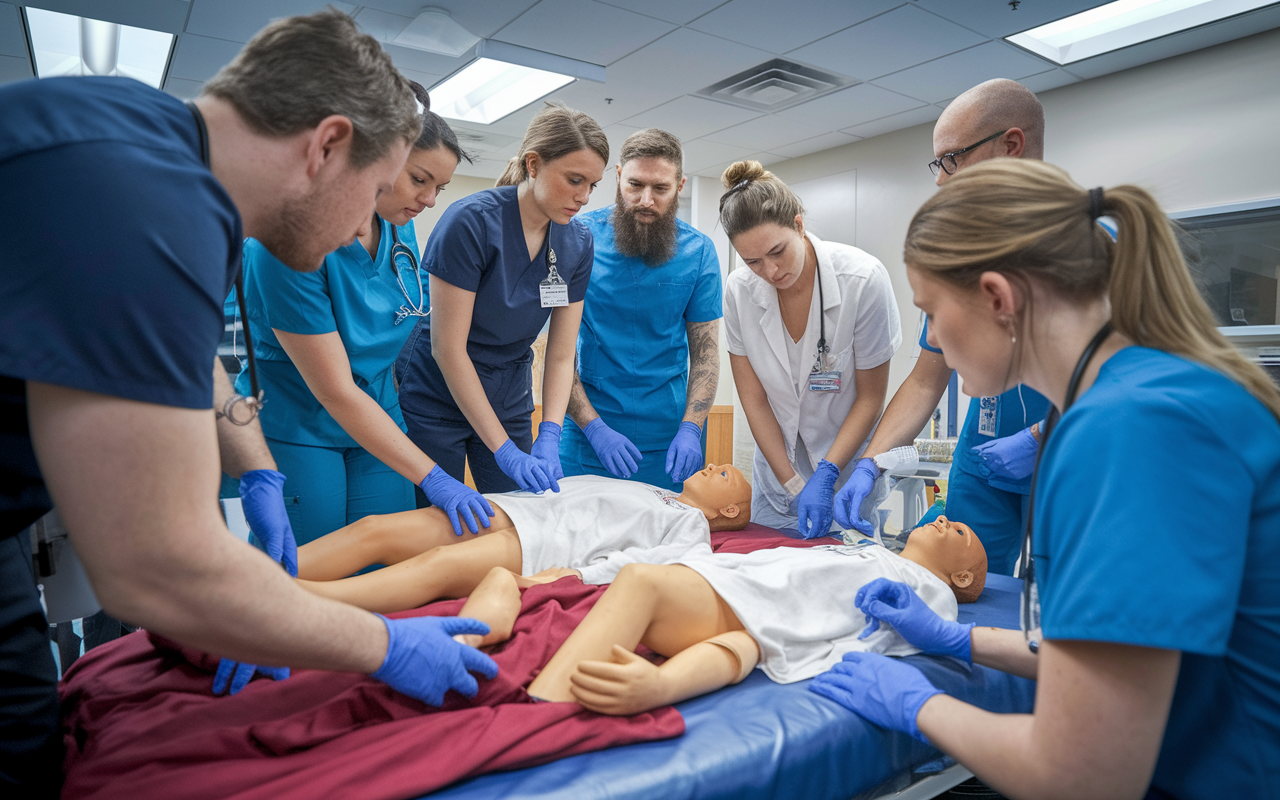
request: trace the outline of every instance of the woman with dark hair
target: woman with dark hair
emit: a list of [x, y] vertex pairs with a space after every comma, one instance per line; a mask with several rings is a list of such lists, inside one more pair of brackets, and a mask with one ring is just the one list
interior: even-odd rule
[[[520, 149], [495, 188], [475, 193], [451, 205], [435, 226], [423, 255], [423, 267], [430, 275], [430, 316], [422, 316], [396, 363], [401, 405], [411, 440], [460, 481], [467, 463], [480, 492], [558, 490], [560, 436], [573, 378], [576, 340], [593, 259], [592, 235], [574, 216], [587, 202], [609, 159], [608, 140], [598, 124], [584, 113], [550, 103], [531, 120]], [[543, 383], [543, 419], [536, 444], [532, 437], [531, 344], [550, 319]]]
[[[374, 213], [355, 241], [329, 254], [316, 272], [298, 273], [286, 267], [253, 238], [245, 242], [243, 264], [247, 294], [247, 312], [260, 379], [268, 401], [261, 413], [263, 431], [281, 473], [261, 469], [252, 474], [260, 481], [283, 482], [286, 501], [296, 509], [294, 530], [300, 545], [370, 514], [387, 514], [414, 508], [414, 484], [423, 488], [431, 502], [447, 512], [458, 534], [465, 524], [474, 532], [478, 518], [487, 523], [490, 508], [483, 498], [446, 474], [406, 436], [391, 369], [418, 316], [427, 314], [412, 220], [425, 208], [432, 207], [462, 158], [468, 158], [445, 120], [430, 111], [430, 97], [420, 85], [410, 82], [422, 108], [422, 131], [392, 189], [379, 195]], [[244, 371], [236, 386], [243, 395], [250, 391]]]

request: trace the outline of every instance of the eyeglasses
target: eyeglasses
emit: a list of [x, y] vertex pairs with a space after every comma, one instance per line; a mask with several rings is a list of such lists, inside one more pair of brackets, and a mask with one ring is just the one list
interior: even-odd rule
[[956, 157], [962, 155], [1007, 133], [1010, 128], [987, 137], [976, 143], [955, 151], [946, 153], [930, 162], [928, 166], [934, 176], [939, 175], [940, 170], [948, 174], [954, 174], [957, 168]]

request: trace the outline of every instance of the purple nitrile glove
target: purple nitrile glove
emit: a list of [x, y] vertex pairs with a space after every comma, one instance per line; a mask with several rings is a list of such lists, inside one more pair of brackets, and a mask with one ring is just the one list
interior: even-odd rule
[[942, 691], [933, 686], [918, 669], [896, 659], [877, 654], [864, 652], [849, 652], [828, 671], [817, 676], [809, 685], [809, 690], [832, 700], [884, 728], [907, 733], [923, 743], [930, 744], [917, 725], [918, 714], [925, 702]]
[[799, 518], [798, 529], [805, 540], [828, 535], [833, 517], [833, 492], [834, 484], [839, 476], [839, 469], [829, 461], [822, 459], [812, 477], [808, 480], [798, 496], [796, 502]]
[[214, 677], [212, 692], [215, 696], [225, 693], [229, 695], [235, 695], [247, 685], [256, 673], [278, 681], [287, 679], [290, 675], [289, 667], [267, 667], [238, 662], [225, 658], [220, 661]]
[[460, 634], [486, 635], [490, 628], [481, 621], [469, 618], [428, 616], [393, 620], [379, 615], [388, 630], [388, 649], [382, 665], [371, 675], [397, 691], [433, 706], [441, 706], [447, 691], [454, 690], [466, 697], [475, 697], [479, 687], [473, 671], [490, 680], [498, 675], [498, 665], [489, 656], [474, 648], [458, 642], [451, 637]]
[[463, 532], [462, 522], [466, 523], [467, 528], [474, 534], [478, 533], [477, 521], [486, 528], [490, 527], [490, 518], [495, 514], [489, 502], [481, 494], [450, 476], [437, 464], [432, 469], [419, 485], [431, 504], [443, 510], [447, 515], [456, 535], [461, 536]]
[[874, 532], [874, 525], [860, 517], [860, 506], [873, 489], [881, 471], [871, 458], [862, 458], [856, 464], [848, 480], [835, 497], [833, 511], [835, 520], [842, 528], [856, 530], [866, 536], [872, 536]]
[[243, 472], [239, 482], [239, 492], [245, 517], [250, 529], [262, 544], [268, 556], [274, 561], [282, 564], [291, 577], [297, 577], [297, 545], [285, 507], [283, 487], [287, 477], [275, 470], [262, 469]]
[[625, 436], [612, 429], [598, 416], [582, 430], [603, 466], [614, 476], [620, 478], [628, 478], [638, 470], [638, 463], [643, 457], [637, 447]]
[[1029, 427], [1011, 435], [1000, 438], [972, 447], [971, 451], [979, 458], [978, 465], [979, 471], [984, 479], [994, 478], [1009, 481], [1021, 481], [1030, 476], [1034, 469], [1039, 445]]
[[863, 639], [878, 630], [882, 621], [888, 623], [911, 645], [930, 655], [947, 655], [972, 664], [971, 640], [970, 633], [975, 624], [954, 622], [941, 618], [907, 584], [878, 577], [861, 588], [855, 596], [855, 606], [867, 615], [868, 624], [858, 638]]
[[544, 461], [519, 449], [509, 438], [494, 454], [496, 462], [503, 472], [515, 481], [522, 490], [540, 494], [549, 489], [559, 492], [559, 484], [547, 474], [547, 469]]
[[674, 483], [681, 483], [704, 466], [701, 439], [702, 429], [693, 421], [683, 421], [669, 446], [666, 457], [665, 471]]
[[548, 470], [550, 478], [554, 481], [561, 479], [564, 475], [560, 459], [559, 448], [563, 426], [549, 421], [544, 421], [539, 424], [538, 435], [532, 446], [530, 454], [544, 462], [544, 469]]

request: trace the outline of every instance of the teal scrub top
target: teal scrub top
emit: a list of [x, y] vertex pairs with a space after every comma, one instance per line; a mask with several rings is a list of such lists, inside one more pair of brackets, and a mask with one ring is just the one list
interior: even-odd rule
[[[347, 448], [359, 446], [314, 397], [271, 329], [309, 335], [338, 332], [350, 361], [353, 381], [376, 401], [403, 430], [405, 426], [393, 382], [392, 367], [417, 318], [411, 317], [396, 325], [395, 318], [401, 306], [430, 308], [428, 299], [418, 297], [417, 263], [411, 264], [406, 254], [399, 259], [400, 283], [391, 256], [395, 235], [416, 257], [419, 252], [412, 222], [398, 228], [380, 219], [380, 240], [375, 260], [358, 241], [330, 253], [316, 272], [302, 273], [289, 269], [255, 239], [246, 239], [243, 259], [247, 312], [254, 343], [259, 379], [266, 401], [260, 416], [264, 434], [273, 439], [302, 445]], [[245, 395], [249, 390], [247, 368], [237, 378], [236, 390]]]
[[1280, 424], [1270, 411], [1239, 385], [1213, 370], [1161, 351], [1133, 346], [1122, 350], [1103, 363], [1095, 383], [1062, 418], [1045, 447], [1037, 489], [1033, 546], [1045, 638], [1101, 641], [1182, 651], [1181, 666], [1152, 785], [1182, 800], [1236, 797], [1275, 797], [1280, 767]]
[[715, 321], [723, 316], [720, 265], [710, 238], [679, 219], [675, 252], [671, 260], [655, 267], [617, 252], [612, 217], [615, 205], [579, 216], [590, 231], [595, 245], [592, 279], [587, 291], [578, 343], [578, 370], [592, 405], [610, 427], [628, 437], [640, 450], [665, 450], [678, 429], [685, 412], [688, 371], [687, 323]]

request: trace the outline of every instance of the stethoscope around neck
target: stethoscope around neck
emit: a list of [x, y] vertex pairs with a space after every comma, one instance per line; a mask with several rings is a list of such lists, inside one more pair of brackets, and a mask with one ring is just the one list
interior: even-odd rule
[[[395, 313], [394, 325], [398, 325], [410, 317], [427, 317], [430, 313], [424, 291], [417, 257], [413, 250], [399, 240], [396, 226], [391, 224], [390, 228], [393, 242], [391, 250], [391, 261], [397, 282], [406, 302]], [[418, 298], [416, 304], [410, 296], [401, 273], [400, 261], [402, 257], [408, 259], [408, 264], [417, 282]]]
[[1100, 328], [1084, 350], [1078, 361], [1070, 378], [1061, 413], [1052, 405], [1047, 415], [1033, 473], [1024, 535], [1019, 562], [1019, 574], [1023, 580], [1020, 620], [1021, 628], [1030, 650], [1034, 653], [1038, 652], [1039, 644], [1038, 632], [1040, 628], [1040, 606], [1035, 576], [1035, 562], [1032, 552], [1036, 491], [1042, 458], [1046, 450], [1050, 435], [1061, 417], [1074, 403], [1083, 374], [1100, 346], [1113, 331], [1109, 321]]

